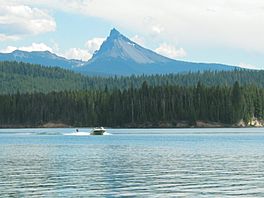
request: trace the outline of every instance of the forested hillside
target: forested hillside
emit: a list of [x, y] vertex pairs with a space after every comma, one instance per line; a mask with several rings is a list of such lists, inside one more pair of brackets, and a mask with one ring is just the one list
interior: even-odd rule
[[80, 90], [85, 88], [85, 82], [86, 78], [79, 74], [76, 74], [73, 72], [55, 67], [49, 67], [49, 68], [37, 65], [35, 65], [19, 62], [21, 63], [15, 62], [0, 62], [0, 77], [1, 81], [0, 88], [0, 93], [14, 93], [18, 92], [22, 93], [33, 92], [41, 92], [46, 93], [52, 91], [75, 90]]
[[28, 94], [0, 95], [0, 126], [38, 126], [42, 124], [50, 122], [61, 123], [73, 126], [108, 126], [108, 127], [149, 125], [153, 127], [158, 126], [160, 122], [169, 123], [176, 126], [178, 122], [183, 121], [190, 123], [200, 120], [225, 123], [230, 124], [236, 123], [242, 119], [246, 122], [255, 117], [263, 120], [264, 112], [264, 89], [253, 86], [244, 86], [240, 87], [238, 81], [232, 87], [222, 86], [213, 86], [209, 87], [199, 83], [195, 86], [188, 87], [167, 85], [161, 86], [151, 86], [144, 82], [140, 88], [118, 89], [111, 90], [106, 89], [101, 91], [97, 90], [53, 92], [46, 94], [40, 93]]
[[104, 90], [106, 86], [110, 90], [115, 89], [127, 89], [130, 87], [139, 88], [145, 80], [151, 86], [175, 85], [186, 86], [191, 86], [195, 85], [199, 82], [209, 86], [222, 85], [232, 86], [237, 81], [242, 85], [255, 85], [260, 87], [264, 87], [264, 71], [248, 70], [223, 71], [221, 72], [212, 72], [177, 74], [162, 75], [142, 76], [118, 77], [111, 77], [107, 78], [101, 77], [89, 77], [63, 69], [54, 67], [41, 67], [43, 66], [14, 62], [0, 62], [0, 94], [4, 94], [20, 92], [21, 93], [30, 93], [37, 92], [48, 93], [52, 91], [89, 90]]

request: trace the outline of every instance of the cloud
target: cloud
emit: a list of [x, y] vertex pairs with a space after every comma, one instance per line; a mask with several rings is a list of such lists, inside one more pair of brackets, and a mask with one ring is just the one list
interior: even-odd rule
[[94, 38], [90, 40], [89, 40], [85, 43], [85, 47], [86, 47], [89, 53], [93, 54], [95, 51], [99, 49], [101, 45], [105, 40], [105, 38]]
[[[44, 43], [32, 43], [31, 45], [25, 46], [15, 47], [17, 46], [8, 46], [0, 51], [2, 53], [10, 53], [16, 50], [29, 51], [27, 52], [38, 51], [49, 51], [58, 55], [64, 57], [68, 59], [74, 59], [86, 61], [90, 59], [95, 51], [99, 49], [105, 38], [95, 38], [88, 40], [85, 44], [85, 48], [71, 48], [67, 50], [61, 51], [57, 43], [53, 41], [52, 47]], [[155, 50], [158, 53], [171, 58], [181, 58], [186, 56], [186, 52], [183, 48], [177, 49], [174, 46], [163, 43]], [[133, 37], [130, 39], [141, 45], [144, 44], [144, 40], [138, 36], [137, 35]]]
[[94, 38], [85, 42], [85, 48], [71, 48], [65, 52], [61, 54], [63, 56], [69, 59], [74, 59], [86, 61], [90, 59], [95, 51], [98, 50], [105, 39], [106, 38]]
[[14, 41], [19, 40], [19, 37], [17, 36], [10, 36], [3, 34], [0, 33], [0, 41], [5, 41], [9, 40]]
[[84, 44], [84, 48], [72, 48], [65, 50], [61, 50], [56, 42], [52, 41], [52, 46], [50, 46], [44, 43], [32, 43], [31, 45], [27, 46], [22, 46], [18, 47], [14, 46], [8, 46], [0, 51], [0, 52], [4, 53], [8, 53], [12, 52], [16, 50], [29, 51], [27, 52], [36, 51], [49, 51], [63, 57], [70, 59], [74, 59], [86, 61], [90, 59], [95, 51], [99, 49], [105, 38], [94, 38], [89, 40]]
[[17, 47], [12, 46], [8, 46], [4, 49], [1, 49], [0, 52], [3, 53], [10, 53], [18, 49]]
[[237, 65], [240, 67], [250, 69], [257, 69], [255, 70], [264, 69], [262, 68], [261, 68], [255, 65], [244, 63], [243, 62]]
[[27, 52], [38, 51], [47, 51], [54, 52], [52, 48], [47, 45], [43, 43], [32, 43], [31, 45], [27, 46], [17, 47], [13, 46], [9, 46], [4, 49], [1, 50], [2, 53], [8, 53], [12, 52], [16, 50], [29, 51]]
[[157, 34], [161, 34], [164, 30], [164, 28], [160, 26], [156, 25], [155, 26], [151, 26], [153, 27], [151, 28], [153, 32]]
[[183, 48], [176, 49], [175, 47], [166, 43], [163, 43], [154, 51], [160, 54], [173, 59], [178, 58], [182, 58], [187, 56], [187, 54]]
[[92, 57], [92, 53], [91, 55], [87, 50], [78, 48], [72, 48], [68, 50], [63, 54], [61, 55], [69, 59], [74, 59], [86, 61], [90, 59]]
[[263, 37], [264, 33], [264, 0], [230, 0], [226, 1], [216, 0], [162, 0], [142, 0], [138, 1], [132, 0], [55, 0], [40, 0], [36, 1], [30, 0], [9, 0], [13, 2], [24, 2], [36, 6], [42, 6], [90, 16], [100, 18], [110, 22], [118, 27], [124, 28], [128, 30], [137, 31], [139, 35], [151, 36], [153, 33], [161, 39], [167, 42], [171, 41], [183, 43], [187, 45], [211, 47], [233, 47], [251, 51], [255, 51], [264, 53], [264, 41]]
[[33, 8], [28, 6], [22, 5], [16, 4], [18, 5], [6, 4], [4, 3], [0, 5], [0, 38], [3, 42], [3, 40], [18, 40], [21, 36], [30, 35], [36, 35], [48, 32], [55, 31], [56, 27], [56, 23], [54, 19], [45, 11], [38, 8]]
[[142, 46], [145, 46], [145, 42], [143, 38], [137, 35], [136, 35], [131, 38], [130, 39], [134, 42]]
[[43, 43], [32, 43], [31, 45], [27, 46], [16, 47], [14, 46], [8, 46], [4, 49], [0, 50], [1, 53], [10, 53], [16, 50], [29, 51], [27, 52], [38, 51], [48, 51], [52, 53], [54, 53], [60, 56], [70, 59], [74, 59], [86, 61], [90, 59], [92, 56], [93, 55], [89, 53], [87, 49], [73, 48], [71, 48], [65, 51], [61, 51], [57, 45], [57, 44], [52, 47], [49, 46]]
[[20, 47], [19, 50], [26, 51], [48, 51], [53, 52], [53, 49], [45, 44], [43, 43], [32, 43], [32, 45], [30, 46]]

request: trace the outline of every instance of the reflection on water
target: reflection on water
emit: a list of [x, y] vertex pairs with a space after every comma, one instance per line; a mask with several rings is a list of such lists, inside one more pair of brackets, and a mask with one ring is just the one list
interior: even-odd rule
[[163, 197], [264, 197], [264, 134], [257, 134], [252, 134], [172, 134], [162, 135], [118, 134], [110, 136], [98, 137], [90, 136], [84, 137], [56, 135], [16, 135], [4, 134], [0, 135], [0, 187], [1, 197], [113, 197], [118, 196]]

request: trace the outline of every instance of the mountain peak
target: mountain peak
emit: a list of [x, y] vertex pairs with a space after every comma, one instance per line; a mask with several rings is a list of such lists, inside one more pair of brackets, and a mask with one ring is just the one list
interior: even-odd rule
[[106, 41], [104, 41], [99, 50], [95, 52], [91, 60], [89, 60], [89, 63], [93, 63], [98, 60], [103, 61], [114, 61], [123, 62], [124, 65], [129, 63], [130, 64], [136, 63], [143, 64], [163, 63], [166, 62], [171, 61], [171, 60], [167, 58], [157, 54], [154, 52], [150, 50], [144, 48], [132, 41], [128, 38], [120, 33], [119, 31], [114, 28], [113, 28], [110, 33], [111, 34], [107, 37]]
[[113, 28], [110, 33], [110, 37], [117, 37], [121, 35], [121, 34], [117, 29]]

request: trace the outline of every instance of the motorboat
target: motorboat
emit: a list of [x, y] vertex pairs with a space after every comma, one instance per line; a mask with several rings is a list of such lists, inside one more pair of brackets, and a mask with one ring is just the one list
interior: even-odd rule
[[105, 127], [95, 127], [97, 128], [93, 128], [90, 134], [91, 135], [102, 135], [107, 131], [103, 128]]

